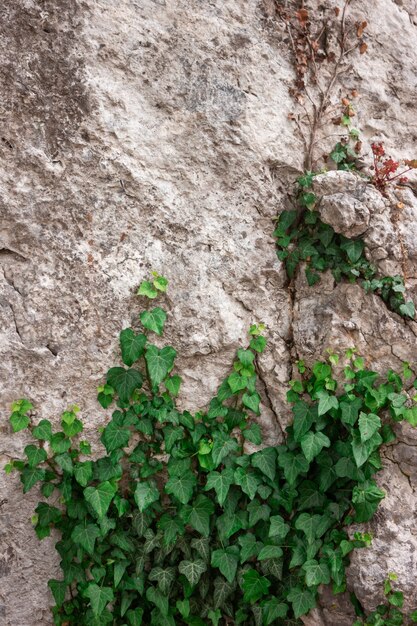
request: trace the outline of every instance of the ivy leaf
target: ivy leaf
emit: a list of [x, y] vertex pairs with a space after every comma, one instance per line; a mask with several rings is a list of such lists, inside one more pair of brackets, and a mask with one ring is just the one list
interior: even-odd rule
[[153, 386], [158, 386], [164, 379], [172, 369], [176, 355], [176, 351], [171, 347], [167, 346], [160, 350], [155, 346], [151, 345], [146, 349], [145, 357], [150, 378]]
[[146, 335], [142, 334], [136, 335], [131, 328], [126, 328], [120, 334], [120, 343], [123, 362], [129, 367], [143, 355], [147, 339]]
[[154, 483], [148, 482], [138, 482], [136, 486], [134, 497], [135, 501], [138, 506], [140, 512], [142, 513], [153, 503], [159, 500], [160, 495], [158, 490]]
[[321, 432], [317, 432], [309, 431], [301, 439], [301, 447], [306, 458], [310, 462], [319, 454], [324, 447], [330, 447], [331, 443], [329, 438]]
[[29, 467], [33, 468], [47, 459], [47, 454], [44, 449], [34, 445], [29, 445], [25, 447], [24, 451], [28, 459]]
[[239, 349], [237, 352], [237, 356], [239, 360], [245, 367], [249, 367], [251, 366], [253, 362], [255, 357], [254, 353], [250, 350]]
[[271, 582], [267, 578], [262, 576], [254, 569], [250, 569], [243, 574], [243, 579], [242, 588], [244, 592], [243, 600], [252, 604], [268, 593]]
[[94, 524], [88, 524], [85, 522], [84, 524], [76, 525], [71, 535], [71, 538], [75, 543], [80, 545], [88, 554], [92, 555], [94, 552], [95, 541], [101, 534], [100, 530], [98, 526]]
[[254, 556], [258, 555], [263, 546], [261, 542], [256, 541], [255, 534], [249, 533], [248, 534], [239, 536], [238, 541], [241, 547], [240, 554], [240, 560], [242, 564], [249, 559]]
[[267, 521], [270, 516], [271, 510], [269, 506], [265, 504], [261, 504], [258, 499], [253, 499], [246, 508], [249, 513], [249, 524], [252, 528], [258, 521], [262, 520]]
[[260, 401], [260, 397], [258, 393], [256, 392], [255, 392], [251, 394], [247, 393], [244, 393], [242, 397], [242, 401], [244, 405], [257, 415], [261, 414], [260, 413], [259, 408]]
[[308, 513], [301, 513], [297, 518], [295, 522], [295, 529], [303, 531], [306, 536], [309, 543], [313, 542], [317, 535], [316, 535], [318, 528], [318, 524], [320, 520], [320, 515], [311, 515]]
[[288, 605], [282, 602], [277, 598], [272, 597], [266, 601], [262, 603], [263, 621], [263, 626], [269, 626], [274, 623], [278, 619], [283, 619], [286, 617], [288, 610]]
[[412, 301], [408, 301], [407, 303], [401, 304], [399, 308], [401, 315], [414, 319], [415, 315], [415, 307], [413, 302]]
[[108, 481], [101, 483], [96, 487], [88, 487], [84, 489], [84, 496], [86, 500], [91, 506], [99, 519], [106, 515], [111, 502], [117, 490], [116, 486]]
[[267, 341], [264, 336], [259, 335], [261, 336], [254, 337], [251, 339], [250, 344], [250, 348], [255, 351], [259, 353], [262, 353], [265, 349], [267, 342]]
[[163, 514], [158, 523], [158, 528], [163, 531], [163, 537], [164, 545], [168, 546], [175, 543], [177, 536], [184, 534], [184, 524], [182, 520], [177, 516], [173, 517], [168, 514]]
[[146, 589], [146, 599], [154, 604], [159, 610], [162, 616], [167, 616], [169, 612], [169, 601], [168, 597], [159, 590], [151, 586]]
[[158, 292], [150, 281], [142, 281], [137, 291], [136, 295], [140, 296], [144, 296], [149, 298], [152, 299], [156, 298], [158, 294]]
[[140, 372], [132, 368], [130, 369], [125, 369], [121, 367], [114, 367], [109, 370], [107, 374], [107, 384], [114, 388], [123, 402], [129, 402], [132, 394], [135, 389], [141, 389], [143, 382], [143, 378]]
[[17, 412], [13, 412], [11, 416], [10, 417], [10, 422], [14, 433], [18, 432], [24, 429], [29, 425], [30, 421], [29, 417], [21, 413]]
[[156, 307], [150, 311], [145, 311], [140, 314], [140, 319], [143, 326], [147, 329], [154, 332], [158, 335], [161, 336], [163, 332], [164, 325], [166, 320], [166, 312], [162, 309], [160, 307]]
[[314, 416], [309, 405], [301, 400], [297, 401], [293, 408], [294, 419], [293, 423], [294, 435], [294, 440], [298, 442], [300, 441], [302, 436], [308, 431], [309, 431], [314, 421]]
[[62, 606], [65, 600], [67, 584], [65, 581], [60, 581], [53, 579], [48, 580], [48, 585], [53, 595], [55, 602], [58, 607]]
[[251, 423], [250, 425], [246, 427], [243, 431], [243, 437], [248, 441], [256, 445], [260, 445], [262, 442], [262, 433], [260, 425], [255, 423]]
[[214, 505], [212, 501], [200, 493], [187, 511], [187, 522], [196, 530], [206, 537], [208, 537], [210, 533], [210, 517], [214, 511]]
[[200, 579], [202, 574], [207, 570], [207, 566], [205, 562], [201, 559], [197, 559], [193, 561], [185, 560], [180, 562], [178, 568], [180, 572], [184, 575], [192, 586], [194, 586], [198, 583]]
[[326, 585], [330, 583], [330, 572], [327, 564], [322, 561], [318, 562], [313, 559], [305, 562], [302, 567], [306, 574], [306, 585], [309, 587], [321, 584], [326, 584]]
[[52, 436], [52, 431], [51, 422], [48, 420], [41, 420], [37, 426], [33, 430], [33, 436], [38, 439], [46, 441], [50, 441]]
[[221, 506], [224, 504], [230, 488], [234, 480], [234, 474], [232, 469], [228, 468], [221, 472], [213, 471], [208, 474], [206, 483], [205, 490], [214, 489], [216, 493], [218, 502]]
[[281, 516], [278, 515], [270, 517], [270, 524], [269, 537], [276, 537], [281, 540], [285, 538], [289, 531], [290, 527]]
[[361, 467], [368, 459], [370, 455], [370, 451], [367, 442], [362, 442], [360, 438], [359, 434], [355, 433], [354, 434], [351, 444], [354, 459], [357, 467]]
[[361, 240], [348, 240], [340, 245], [341, 249], [345, 251], [349, 259], [352, 263], [356, 263], [360, 258], [363, 252], [364, 248], [364, 242]]
[[126, 615], [128, 619], [129, 623], [130, 626], [142, 626], [143, 612], [144, 612], [142, 608], [135, 608], [137, 609], [127, 611]]
[[314, 596], [312, 592], [306, 589], [304, 590], [299, 587], [292, 587], [286, 598], [291, 602], [295, 618], [297, 619], [301, 616], [307, 613], [316, 606], [316, 601]]
[[94, 583], [90, 583], [84, 592], [84, 596], [90, 599], [91, 607], [95, 616], [101, 615], [108, 604], [114, 600], [114, 594], [112, 588], [108, 587], [100, 587]]
[[361, 412], [359, 418], [359, 428], [361, 440], [363, 442], [368, 441], [381, 426], [381, 419], [376, 415], [371, 413], [367, 414]]
[[108, 453], [118, 449], [119, 448], [124, 448], [128, 443], [130, 438], [131, 432], [127, 429], [120, 425], [119, 425], [114, 421], [110, 421], [102, 433], [101, 440], [105, 447]]
[[362, 405], [362, 400], [359, 398], [354, 398], [352, 401], [340, 403], [341, 413], [341, 418], [343, 423], [347, 425], [354, 426], [358, 418], [359, 412]]
[[309, 467], [309, 463], [304, 456], [300, 454], [296, 454], [292, 452], [280, 452], [278, 455], [278, 463], [282, 468], [284, 472], [286, 478], [289, 483], [293, 485], [300, 474], [307, 472]]
[[318, 414], [319, 416], [323, 415], [328, 412], [332, 409], [336, 409], [340, 406], [338, 400], [335, 396], [329, 395], [327, 392], [323, 391], [320, 393], [318, 409]]
[[239, 548], [236, 546], [230, 546], [226, 548], [213, 551], [211, 559], [211, 565], [218, 568], [228, 581], [229, 583], [233, 582], [236, 575], [237, 568], [239, 561]]
[[176, 568], [174, 567], [160, 568], [162, 567], [154, 567], [149, 573], [149, 580], [157, 582], [159, 588], [163, 594], [168, 595], [171, 587], [176, 577]]
[[38, 481], [44, 480], [45, 476], [45, 470], [38, 468], [33, 468], [25, 467], [21, 473], [20, 479], [23, 485], [23, 493], [27, 493]]
[[248, 495], [251, 500], [254, 498], [258, 487], [260, 483], [259, 479], [252, 473], [250, 473], [247, 469], [243, 468], [237, 468], [234, 473], [234, 477], [236, 484], [240, 486], [243, 492]]
[[211, 453], [213, 461], [216, 467], [232, 452], [236, 451], [238, 448], [238, 443], [236, 439], [225, 433], [221, 432], [218, 432], [213, 435], [213, 445]]
[[260, 470], [264, 474], [272, 481], [275, 479], [276, 471], [276, 450], [272, 447], [268, 447], [252, 455], [251, 460], [252, 466]]
[[192, 497], [194, 489], [197, 483], [196, 477], [190, 473], [189, 475], [177, 476], [173, 476], [169, 478], [165, 485], [165, 492], [174, 496], [183, 504], [187, 504]]
[[78, 463], [74, 468], [74, 475], [76, 480], [82, 487], [86, 487], [88, 483], [91, 479], [93, 475], [93, 465], [91, 461], [87, 461], [82, 463]]
[[283, 555], [283, 551], [281, 547], [274, 545], [265, 545], [258, 554], [257, 559], [260, 561], [270, 559], [280, 559]]
[[181, 377], [177, 375], [174, 375], [170, 377], [165, 381], [165, 386], [167, 390], [173, 397], [177, 397], [179, 392], [180, 386], [182, 381]]

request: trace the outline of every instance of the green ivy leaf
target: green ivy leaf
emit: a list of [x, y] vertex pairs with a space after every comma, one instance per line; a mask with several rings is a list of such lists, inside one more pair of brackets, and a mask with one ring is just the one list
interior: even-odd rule
[[174, 581], [176, 577], [176, 567], [168, 567], [164, 568], [158, 567], [154, 567], [149, 573], [149, 579], [152, 581], [156, 581], [161, 592], [166, 595], [169, 595], [170, 590]]
[[136, 389], [141, 389], [143, 382], [143, 378], [140, 372], [132, 368], [127, 370], [121, 367], [114, 367], [109, 370], [107, 374], [107, 383], [116, 390], [122, 402], [129, 402], [132, 394]]
[[376, 415], [371, 413], [367, 414], [361, 412], [359, 418], [359, 428], [361, 440], [363, 442], [367, 441], [378, 431], [381, 426], [381, 419]]
[[108, 481], [101, 483], [96, 487], [88, 487], [84, 489], [84, 496], [86, 500], [91, 506], [99, 519], [106, 515], [111, 502], [117, 490], [116, 486]]
[[362, 255], [364, 248], [364, 242], [361, 240], [347, 240], [340, 245], [341, 249], [345, 251], [349, 259], [352, 263], [356, 263]]
[[98, 526], [94, 524], [88, 524], [85, 522], [76, 526], [75, 527], [71, 535], [71, 538], [75, 543], [80, 545], [87, 553], [91, 555], [94, 553], [94, 549], [96, 540], [101, 534], [100, 530]]
[[322, 561], [319, 562], [313, 559], [307, 561], [303, 564], [302, 568], [305, 572], [306, 576], [305, 580], [308, 587], [309, 587], [321, 584], [326, 584], [326, 585], [330, 583], [330, 572], [327, 564]]
[[212, 458], [216, 468], [230, 453], [232, 453], [238, 449], [238, 443], [236, 439], [225, 433], [221, 432], [217, 432], [213, 434]]
[[174, 496], [183, 504], [187, 504], [192, 497], [197, 482], [196, 477], [192, 474], [187, 475], [179, 476], [171, 476], [168, 480], [165, 485], [165, 492]]
[[126, 328], [120, 334], [120, 343], [123, 362], [129, 367], [143, 355], [147, 339], [146, 335], [142, 334], [136, 335], [131, 328]]
[[89, 598], [90, 600], [91, 607], [95, 616], [100, 616], [103, 612], [108, 604], [114, 600], [114, 593], [111, 587], [100, 587], [94, 583], [90, 583], [84, 592], [85, 597]]
[[251, 462], [252, 466], [258, 469], [272, 481], [275, 479], [276, 471], [276, 464], [277, 460], [275, 448], [269, 447], [255, 453], [251, 457]]
[[244, 393], [242, 397], [242, 401], [244, 405], [257, 415], [261, 414], [260, 413], [259, 408], [260, 401], [260, 397], [258, 393], [256, 392], [250, 394], [248, 393]]
[[270, 559], [280, 559], [283, 555], [283, 550], [279, 546], [271, 545], [265, 545], [258, 554], [257, 559], [260, 561]]
[[47, 459], [47, 454], [44, 449], [34, 445], [27, 445], [24, 450], [28, 460], [29, 467], [33, 468], [43, 462]]
[[136, 504], [138, 505], [139, 511], [143, 513], [150, 505], [159, 500], [160, 495], [158, 490], [154, 483], [150, 482], [138, 482], [136, 486], [135, 492], [134, 496]]
[[318, 409], [318, 414], [319, 416], [323, 415], [328, 412], [332, 409], [337, 409], [339, 406], [339, 402], [337, 398], [323, 391], [320, 394]]
[[130, 626], [142, 626], [142, 621], [144, 612], [142, 608], [135, 608], [137, 609], [127, 611], [126, 615]]
[[212, 501], [205, 496], [200, 494], [190, 506], [188, 509], [185, 509], [186, 520], [196, 531], [201, 533], [203, 536], [208, 537], [210, 533], [210, 518], [214, 511], [214, 505]]
[[249, 496], [250, 500], [254, 498], [258, 488], [260, 481], [257, 476], [253, 473], [244, 468], [239, 468], [235, 470], [234, 475], [235, 483], [240, 486], [243, 492]]
[[177, 375], [174, 375], [170, 377], [165, 381], [165, 386], [167, 390], [173, 397], [177, 397], [179, 393], [180, 386], [182, 381], [181, 377]]
[[288, 610], [288, 605], [282, 602], [277, 598], [272, 597], [262, 603], [263, 626], [269, 626], [274, 623], [278, 619], [283, 619], [286, 617]]
[[58, 607], [62, 606], [65, 600], [67, 584], [65, 581], [60, 581], [53, 579], [48, 580], [48, 585], [53, 595], [55, 602]]
[[228, 468], [221, 472], [213, 471], [208, 474], [206, 483], [205, 490], [214, 489], [216, 493], [218, 502], [221, 506], [224, 504], [230, 488], [234, 480], [234, 474], [232, 469]]
[[415, 307], [413, 302], [411, 301], [401, 304], [399, 308], [401, 315], [414, 319], [415, 315]]
[[48, 420], [41, 420], [37, 426], [33, 430], [33, 436], [38, 439], [46, 441], [50, 441], [52, 437], [52, 431], [51, 422]]
[[242, 588], [244, 592], [244, 601], [252, 604], [268, 593], [271, 582], [267, 578], [262, 576], [254, 569], [250, 569], [243, 574], [243, 579]]
[[93, 475], [93, 465], [91, 461], [87, 461], [82, 463], [78, 463], [74, 468], [74, 475], [76, 480], [82, 487], [86, 487], [88, 483], [91, 479]]
[[321, 432], [317, 432], [309, 431], [301, 439], [301, 447], [306, 458], [310, 463], [319, 454], [324, 447], [330, 447], [331, 443], [329, 438]]
[[207, 570], [207, 566], [205, 562], [201, 559], [197, 559], [193, 561], [188, 560], [184, 560], [180, 562], [178, 568], [180, 572], [184, 575], [192, 586], [194, 586], [198, 583], [200, 579], [202, 574]]
[[250, 425], [246, 427], [243, 431], [243, 437], [248, 441], [256, 445], [260, 445], [262, 442], [262, 433], [260, 425], [255, 423], [251, 423]]
[[296, 454], [292, 452], [280, 452], [278, 455], [278, 463], [282, 468], [284, 472], [286, 478], [289, 483], [293, 485], [300, 474], [307, 472], [309, 467], [309, 463], [304, 456], [300, 454]]
[[150, 378], [153, 386], [158, 386], [170, 372], [173, 366], [176, 355], [176, 351], [171, 347], [167, 346], [160, 350], [155, 346], [151, 345], [146, 349], [145, 357]]
[[123, 448], [128, 445], [131, 434], [129, 430], [118, 424], [114, 421], [110, 421], [102, 433], [101, 440], [105, 447], [108, 453], [109, 453], [120, 448]]
[[37, 482], [44, 480], [45, 476], [45, 469], [33, 468], [25, 467], [22, 471], [20, 476], [23, 487], [23, 493], [27, 493]]
[[314, 416], [309, 405], [305, 402], [301, 400], [296, 402], [293, 408], [294, 420], [293, 422], [294, 436], [295, 441], [299, 442], [304, 434], [309, 431], [314, 421]]
[[311, 591], [297, 587], [292, 587], [286, 598], [291, 602], [295, 618], [297, 619], [301, 616], [307, 613], [316, 606], [316, 602], [315, 597]]
[[24, 429], [29, 425], [30, 421], [29, 417], [21, 413], [15, 412], [10, 416], [10, 422], [14, 433], [18, 432]]
[[342, 422], [347, 425], [354, 426], [358, 418], [360, 408], [362, 407], [362, 399], [354, 397], [354, 399], [348, 402], [341, 402], [340, 405], [342, 415], [341, 416]]
[[269, 537], [275, 537], [280, 540], [285, 538], [290, 530], [290, 527], [281, 516], [278, 515], [270, 517], [270, 522]]
[[167, 315], [165, 311], [158, 306], [150, 311], [145, 311], [140, 314], [140, 319], [143, 326], [147, 329], [155, 333], [160, 336], [162, 335]]
[[230, 584], [234, 581], [239, 561], [239, 549], [236, 545], [213, 551], [211, 559], [211, 565], [218, 568], [228, 581]]

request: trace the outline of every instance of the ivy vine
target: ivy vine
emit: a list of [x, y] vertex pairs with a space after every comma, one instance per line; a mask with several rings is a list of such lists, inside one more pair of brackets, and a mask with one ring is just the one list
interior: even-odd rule
[[[55, 625], [176, 626], [295, 624], [316, 605], [318, 586], [332, 583], [334, 594], [346, 590], [345, 570], [351, 550], [371, 544], [370, 534], [348, 534], [345, 527], [370, 520], [384, 495], [373, 478], [381, 467], [380, 446], [396, 439], [391, 424], [404, 419], [416, 426], [417, 407], [403, 387], [412, 374], [406, 366], [402, 378], [391, 370], [384, 381], [350, 350], [345, 356], [344, 383], [338, 383], [334, 372], [342, 367], [336, 354], [308, 370], [302, 362], [298, 362], [299, 377], [291, 382], [288, 397], [295, 418], [282, 445], [262, 448], [262, 432], [256, 418], [260, 413], [260, 396], [256, 389], [256, 360], [266, 347], [262, 324], [250, 327], [248, 348], [238, 350], [233, 368], [206, 409], [193, 414], [175, 406], [182, 379], [173, 372], [176, 352], [171, 346], [160, 347], [152, 343], [151, 334], [162, 335], [166, 317], [164, 309], [157, 307], [141, 312], [142, 333], [130, 327], [120, 333], [122, 364], [109, 369], [104, 384], [99, 387], [98, 399], [104, 410], [116, 403], [111, 419], [100, 431], [104, 454], [82, 439], [83, 424], [76, 406], [62, 413], [61, 430], [55, 431], [50, 420], [33, 421], [31, 404], [26, 398], [13, 403], [10, 421], [14, 432], [27, 430], [33, 441], [25, 447], [25, 458], [12, 460], [6, 467], [6, 472], [18, 471], [25, 492], [39, 486], [43, 499], [37, 506], [33, 522], [39, 539], [49, 536], [53, 528], [60, 534], [56, 544], [63, 576], [48, 583], [54, 599], [53, 616]], [[150, 299], [166, 289], [167, 281], [156, 275], [138, 291]]]
[[314, 173], [308, 172], [298, 178], [297, 200], [299, 207], [293, 210], [284, 210], [279, 216], [274, 234], [277, 241], [277, 254], [279, 259], [285, 263], [288, 278], [293, 279], [299, 266], [304, 265], [307, 282], [311, 286], [320, 281], [320, 273], [330, 270], [337, 283], [346, 280], [352, 283], [359, 281], [366, 291], [375, 293], [383, 299], [389, 309], [405, 318], [415, 319], [415, 307], [413, 302], [405, 300], [405, 287], [403, 278], [399, 275], [391, 276], [380, 276], [376, 267], [366, 258], [364, 241], [360, 238], [350, 239], [336, 233], [332, 227], [321, 220], [318, 212], [314, 210], [317, 202], [317, 197], [311, 190]]

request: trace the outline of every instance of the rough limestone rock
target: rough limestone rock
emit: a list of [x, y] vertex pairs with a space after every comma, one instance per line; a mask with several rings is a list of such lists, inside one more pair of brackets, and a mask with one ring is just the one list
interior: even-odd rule
[[[40, 416], [57, 420], [67, 405], [77, 402], [87, 420], [87, 436], [95, 437], [106, 416], [95, 401], [95, 389], [116, 354], [119, 329], [137, 323], [138, 304], [134, 288], [154, 269], [170, 278], [170, 290], [165, 303], [170, 313], [166, 339], [179, 351], [178, 367], [184, 381], [181, 404], [192, 410], [207, 403], [226, 372], [251, 322], [264, 321], [269, 327], [269, 347], [260, 364], [263, 423], [267, 444], [279, 442], [290, 416], [284, 395], [295, 355], [313, 360], [329, 345], [337, 348], [355, 344], [375, 368], [398, 367], [404, 359], [415, 362], [415, 327], [388, 311], [375, 296], [366, 296], [360, 286], [336, 285], [326, 276], [311, 290], [300, 273], [294, 295], [288, 288], [285, 272], [274, 251], [273, 219], [286, 205], [290, 183], [302, 172], [303, 146], [289, 117], [296, 106], [288, 91], [294, 81], [289, 42], [272, 0], [5, 0], [0, 8], [0, 45], [2, 50], [0, 108], [2, 116], [1, 151], [0, 338], [1, 464], [21, 453], [28, 440], [11, 435], [8, 419], [10, 401], [23, 396], [31, 398]], [[367, 20], [368, 54], [357, 55], [332, 98], [337, 109], [340, 97], [354, 88], [361, 94], [356, 107], [367, 159], [370, 140], [384, 140], [395, 157], [412, 158], [417, 136], [415, 100], [417, 6], [414, 0], [377, 0], [371, 3], [351, 2], [351, 19]], [[39, 494], [22, 497], [17, 477], [0, 475], [0, 623], [5, 626], [49, 626], [51, 600], [45, 582], [60, 571], [52, 537], [38, 543], [29, 521]], [[398, 444], [386, 451], [387, 465], [381, 480], [388, 495], [372, 527], [376, 538], [373, 548], [354, 556], [349, 582], [368, 609], [374, 606], [387, 571], [397, 571], [406, 594], [415, 599], [414, 527], [416, 471], [413, 435], [407, 432]], [[330, 173], [321, 179], [327, 221], [337, 214], [341, 229], [366, 236], [372, 258], [405, 273], [410, 289], [416, 281], [416, 203], [412, 189], [395, 192], [397, 208], [362, 181]], [[323, 595], [322, 607], [309, 617], [309, 624], [333, 626], [348, 619], [350, 608]], [[321, 11], [322, 4], [313, 0], [311, 11]], [[323, 135], [334, 134], [333, 125]]]

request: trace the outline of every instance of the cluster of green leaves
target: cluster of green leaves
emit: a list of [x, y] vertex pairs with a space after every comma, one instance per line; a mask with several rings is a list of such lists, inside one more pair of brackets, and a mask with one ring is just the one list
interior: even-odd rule
[[366, 617], [359, 619], [354, 622], [353, 626], [402, 626], [406, 624], [413, 624], [417, 623], [417, 610], [412, 612], [410, 615], [405, 615], [401, 610], [404, 603], [404, 596], [402, 592], [393, 589], [392, 582], [397, 581], [398, 576], [394, 573], [390, 573], [384, 583], [384, 594], [388, 603], [379, 605], [376, 610]]
[[[259, 413], [260, 397], [256, 389], [256, 358], [266, 348], [261, 326], [251, 326], [249, 348], [238, 350], [232, 373], [223, 382], [206, 410], [192, 414], [175, 406], [182, 378], [172, 373], [176, 352], [171, 346], [159, 347], [150, 342], [149, 333], [162, 334], [166, 313], [158, 307], [139, 315], [144, 333], [130, 328], [121, 331], [120, 342], [123, 365], [111, 368], [97, 397], [105, 409], [114, 401], [117, 405], [100, 436], [106, 454], [91, 456], [90, 445], [81, 439], [83, 428], [76, 406], [62, 414], [61, 429], [55, 433], [48, 419], [35, 425], [30, 416], [32, 405], [25, 400], [14, 403], [11, 424], [15, 432], [27, 429], [34, 439], [25, 449], [25, 458], [9, 462], [5, 471], [18, 470], [25, 493], [37, 485], [45, 499], [38, 504], [33, 521], [40, 540], [56, 528], [60, 536], [55, 546], [61, 558], [62, 578], [48, 581], [55, 603], [53, 610], [55, 625], [200, 626], [232, 623], [253, 626], [294, 623], [315, 606], [319, 585], [332, 583], [335, 593], [346, 590], [345, 570], [351, 550], [369, 545], [372, 537], [356, 533], [351, 539], [344, 528], [353, 522], [366, 522], [371, 518], [384, 494], [372, 478], [381, 467], [379, 447], [396, 438], [387, 420], [417, 422], [417, 409], [402, 391], [403, 380], [391, 371], [384, 382], [350, 351], [344, 373], [346, 381], [340, 389], [332, 372], [339, 359], [331, 354], [329, 361], [316, 363], [311, 372], [299, 362], [300, 379], [291, 381], [288, 397], [295, 418], [282, 445], [261, 448], [261, 430], [255, 419]], [[259, 447], [249, 454], [244, 444]], [[410, 368], [403, 370], [409, 379]]]
[[405, 290], [404, 282], [401, 276], [378, 277], [377, 269], [365, 256], [363, 239], [349, 239], [335, 232], [331, 226], [321, 221], [318, 212], [314, 210], [317, 200], [315, 194], [310, 190], [314, 174], [309, 172], [298, 179], [299, 190], [298, 197], [300, 210], [285, 210], [280, 214], [274, 234], [277, 240], [277, 254], [279, 259], [285, 263], [288, 276], [292, 278], [300, 264], [304, 263], [307, 282], [311, 286], [320, 281], [320, 273], [330, 269], [337, 283], [346, 278], [352, 283], [361, 280], [364, 289], [380, 296], [391, 310], [406, 318], [415, 318], [415, 308], [412, 301], [406, 301], [404, 296]]

